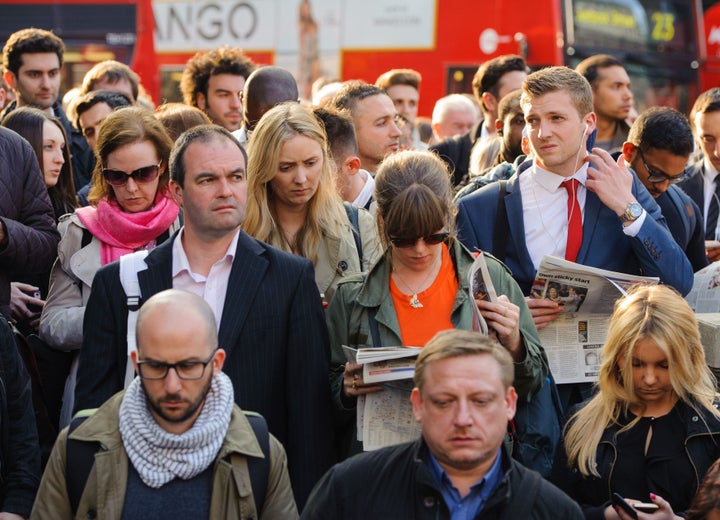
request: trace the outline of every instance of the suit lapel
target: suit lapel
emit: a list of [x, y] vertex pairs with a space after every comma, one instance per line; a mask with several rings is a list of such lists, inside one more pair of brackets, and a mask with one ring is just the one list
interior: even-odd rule
[[529, 266], [529, 271], [522, 273], [517, 273], [517, 278], [525, 278], [530, 279], [534, 277], [534, 270], [533, 263], [526, 245], [523, 212], [522, 198], [518, 180], [520, 176], [516, 175], [507, 182], [507, 195], [505, 199], [507, 217], [509, 226], [511, 231], [511, 239], [518, 258], [518, 265], [513, 269], [521, 269], [525, 266]]
[[[582, 244], [577, 256], [576, 263], [585, 264], [591, 262], [587, 262], [588, 252], [590, 249], [592, 237], [594, 236], [602, 203], [595, 193], [586, 189], [586, 198], [584, 207], [583, 232]], [[601, 233], [599, 236], [603, 236]]]
[[265, 250], [261, 245], [242, 231], [240, 231], [235, 255], [228, 282], [219, 332], [219, 338], [220, 346], [226, 351], [228, 356], [237, 342], [249, 312], [254, 304], [257, 291], [264, 279], [268, 264], [268, 260], [264, 255]]

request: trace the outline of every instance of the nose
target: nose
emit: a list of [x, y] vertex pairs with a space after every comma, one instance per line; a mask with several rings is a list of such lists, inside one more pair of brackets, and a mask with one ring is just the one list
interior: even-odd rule
[[60, 164], [64, 164], [65, 160], [64, 156], [63, 155], [63, 151], [62, 149], [58, 149], [55, 155], [55, 161]]
[[222, 177], [217, 185], [219, 190], [217, 196], [219, 198], [229, 198], [233, 196], [232, 191], [228, 179]]
[[455, 425], [459, 427], [467, 427], [472, 425], [472, 416], [470, 412], [470, 408], [468, 403], [465, 399], [461, 399], [457, 401], [455, 417]]
[[242, 105], [242, 93], [240, 93], [236, 96], [230, 96], [230, 107], [234, 109], [239, 109]]
[[164, 380], [164, 388], [167, 393], [173, 394], [177, 393], [182, 389], [182, 385], [181, 380], [178, 375], [175, 368], [168, 368], [168, 372]]
[[297, 168], [296, 170], [296, 174], [293, 180], [295, 184], [303, 184], [307, 179], [307, 173], [306, 168], [302, 167]]
[[138, 191], [138, 186], [134, 179], [130, 176], [128, 176], [126, 181], [125, 188], [128, 192], [133, 193], [137, 191]]
[[651, 367], [647, 367], [644, 372], [643, 376], [643, 380], [646, 385], [651, 386], [655, 383], [657, 379], [654, 373], [654, 369]]
[[392, 120], [389, 125], [390, 135], [393, 138], [399, 138], [402, 134], [402, 132], [397, 124], [394, 120]]

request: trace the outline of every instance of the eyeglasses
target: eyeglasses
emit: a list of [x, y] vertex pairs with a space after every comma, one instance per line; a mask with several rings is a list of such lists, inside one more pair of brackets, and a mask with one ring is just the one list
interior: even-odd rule
[[442, 232], [433, 234], [423, 237], [414, 237], [410, 238], [404, 237], [391, 237], [390, 241], [395, 247], [404, 248], [412, 247], [421, 239], [424, 241], [426, 245], [436, 245], [446, 240], [449, 235], [449, 232]]
[[684, 180], [687, 175], [687, 169], [685, 169], [679, 174], [675, 176], [671, 176], [663, 172], [659, 172], [652, 169], [646, 162], [642, 150], [638, 147], [637, 149], [644, 166], [648, 174], [647, 180], [651, 183], [669, 182], [671, 184], [676, 184]]
[[152, 165], [139, 168], [129, 173], [119, 170], [104, 168], [101, 171], [106, 181], [113, 186], [124, 186], [127, 182], [128, 178], [132, 178], [137, 183], [148, 183], [153, 181], [158, 175], [162, 161], [156, 165]]
[[197, 380], [203, 377], [205, 368], [214, 358], [215, 353], [214, 351], [206, 361], [191, 361], [187, 360], [178, 362], [173, 364], [157, 361], [137, 361], [139, 375], [142, 379], [149, 380], [160, 380], [165, 379], [170, 369], [174, 369], [178, 377], [183, 380]]

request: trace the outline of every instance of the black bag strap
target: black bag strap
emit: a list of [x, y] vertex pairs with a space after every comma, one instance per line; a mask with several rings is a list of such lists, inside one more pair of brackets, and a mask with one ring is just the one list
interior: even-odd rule
[[377, 308], [369, 308], [368, 313], [368, 319], [371, 336], [373, 343], [373, 348], [380, 348], [382, 345], [380, 338], [378, 326], [377, 322], [375, 318], [377, 312]]
[[85, 488], [89, 474], [95, 462], [94, 457], [100, 446], [100, 442], [83, 441], [71, 438], [70, 434], [91, 415], [74, 416], [69, 426], [67, 434], [65, 474], [66, 488], [73, 517], [76, 514], [82, 494]]
[[363, 255], [363, 250], [361, 237], [359, 223], [359, 211], [357, 207], [346, 201], [343, 202], [347, 216], [351, 225], [352, 229], [361, 269], [362, 271]]
[[253, 457], [247, 457], [248, 468], [250, 475], [253, 497], [256, 507], [257, 518], [261, 517], [264, 505], [265, 497], [268, 484], [270, 467], [270, 446], [268, 426], [264, 417], [253, 412], [244, 412], [245, 416], [248, 419], [265, 458]]
[[525, 478], [522, 483], [522, 497], [517, 497], [511, 496], [506, 508], [503, 513], [503, 518], [513, 519], [527, 517], [528, 513], [534, 506], [542, 478], [537, 472], [527, 470]]
[[508, 219], [506, 211], [505, 198], [507, 191], [507, 180], [497, 181], [499, 190], [497, 209], [493, 237], [493, 245], [492, 252], [493, 256], [503, 262], [505, 261], [507, 246], [507, 242], [510, 232]]

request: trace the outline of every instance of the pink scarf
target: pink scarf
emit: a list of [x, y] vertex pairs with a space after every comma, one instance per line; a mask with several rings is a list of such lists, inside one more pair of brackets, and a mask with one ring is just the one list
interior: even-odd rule
[[79, 219], [90, 232], [101, 241], [101, 266], [117, 260], [122, 256], [138, 249], [154, 240], [171, 226], [179, 214], [179, 208], [176, 203], [165, 194], [158, 193], [153, 206], [146, 211], [134, 213], [124, 212], [115, 201], [101, 200], [96, 207], [83, 207], [76, 210]]

